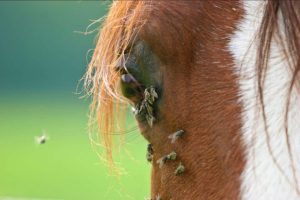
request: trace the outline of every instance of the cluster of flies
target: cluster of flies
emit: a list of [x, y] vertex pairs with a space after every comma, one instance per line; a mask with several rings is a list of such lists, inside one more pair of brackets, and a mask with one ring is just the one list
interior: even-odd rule
[[[155, 123], [154, 110], [154, 104], [156, 100], [157, 98], [158, 100], [158, 95], [153, 86], [150, 87], [145, 89], [144, 92], [144, 98], [140, 103], [136, 105], [134, 114], [137, 115], [143, 115], [146, 120], [149, 126], [149, 127], [153, 127], [154, 121]], [[165, 164], [169, 162], [173, 162], [177, 160], [177, 154], [174, 150], [159, 159], [155, 162], [159, 165], [159, 168], [162, 168]], [[185, 134], [183, 130], [178, 130], [172, 134], [167, 137], [171, 140], [172, 145], [174, 143]], [[146, 158], [148, 162], [152, 162], [153, 160], [153, 152], [154, 154], [153, 146], [152, 144], [148, 144], [147, 149]], [[177, 176], [183, 174], [185, 170], [185, 167], [180, 161], [177, 167], [173, 173]], [[151, 200], [162, 200], [160, 196], [160, 194], [153, 199], [148, 199]]]
[[[156, 100], [157, 98], [158, 100], [158, 95], [153, 86], [150, 86], [144, 90], [144, 98], [140, 103], [136, 105], [135, 110], [135, 114], [138, 115], [144, 115], [147, 122], [150, 127], [152, 127], [155, 120], [153, 107]], [[168, 161], [175, 161], [177, 157], [176, 151], [172, 151], [172, 152], [168, 154], [157, 160], [157, 164], [159, 164], [159, 167], [162, 168], [164, 164]], [[184, 133], [184, 130], [180, 130], [168, 136], [169, 139], [171, 139], [171, 143], [175, 143], [177, 139], [182, 137]], [[147, 149], [146, 159], [150, 162], [152, 162], [153, 156], [153, 148], [152, 144], [148, 144]], [[185, 169], [184, 165], [180, 162], [178, 166], [175, 171], [175, 175], [179, 175], [183, 173]]]
[[[168, 154], [165, 155], [156, 161], [156, 162], [159, 166], [159, 168], [161, 168], [168, 162], [172, 161], [176, 161], [177, 157], [177, 153], [174, 151], [173, 151]], [[171, 143], [175, 143], [176, 140], [184, 135], [184, 131], [182, 130], [180, 130], [168, 136], [169, 139], [171, 139]], [[154, 153], [152, 144], [148, 144], [147, 148], [146, 159], [150, 162], [152, 162], [153, 158], [153, 153]], [[185, 169], [184, 165], [180, 162], [174, 172], [175, 175], [179, 175], [183, 173], [185, 170]]]
[[[177, 153], [174, 151], [173, 151], [166, 155], [165, 155], [156, 161], [156, 162], [159, 166], [159, 168], [162, 168], [167, 162], [176, 161], [177, 157]], [[177, 139], [181, 138], [184, 134], [184, 130], [180, 130], [168, 136], [169, 139], [171, 139], [171, 143], [175, 143]], [[154, 152], [152, 144], [148, 144], [147, 148], [147, 152], [146, 157], [149, 162], [152, 162], [153, 160], [153, 154]], [[177, 167], [174, 172], [175, 175], [177, 176], [182, 174], [183, 172], [184, 174], [185, 168], [184, 166], [180, 161]], [[147, 199], [150, 200], [162, 200], [162, 199], [159, 194], [154, 198], [156, 199]]]
[[153, 110], [154, 104], [154, 103], [158, 97], [158, 95], [153, 86], [150, 86], [144, 90], [144, 97], [142, 101], [135, 106], [134, 113], [136, 115], [144, 116], [149, 126], [152, 127], [155, 121], [154, 112], [154, 108]]

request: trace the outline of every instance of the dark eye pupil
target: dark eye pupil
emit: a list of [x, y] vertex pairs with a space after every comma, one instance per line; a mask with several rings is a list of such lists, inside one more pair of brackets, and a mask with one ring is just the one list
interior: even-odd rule
[[141, 100], [142, 96], [141, 87], [142, 89], [142, 87], [131, 74], [124, 74], [122, 75], [121, 76], [121, 90], [124, 96], [129, 99], [134, 103], [136, 103]]

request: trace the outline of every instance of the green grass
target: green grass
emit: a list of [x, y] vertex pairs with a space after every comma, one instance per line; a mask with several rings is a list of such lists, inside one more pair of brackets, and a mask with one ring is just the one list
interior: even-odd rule
[[[35, 95], [31, 96], [17, 95], [8, 95], [0, 97], [0, 200], [2, 196], [48, 199], [92, 200], [96, 199], [103, 200], [112, 200], [143, 199], [148, 196], [149, 192], [150, 165], [146, 163], [145, 156], [146, 142], [140, 137], [138, 132], [131, 133], [126, 137], [127, 142], [120, 156], [118, 156], [118, 160], [127, 173], [118, 179], [108, 174], [108, 169], [93, 150], [90, 144], [87, 133], [87, 121], [88, 107], [87, 103], [74, 97], [67, 97], [48, 94], [43, 96]], [[34, 137], [40, 134], [42, 130], [46, 131], [50, 138], [46, 144], [42, 145], [35, 144]], [[130, 156], [126, 153], [125, 149], [132, 155]]]

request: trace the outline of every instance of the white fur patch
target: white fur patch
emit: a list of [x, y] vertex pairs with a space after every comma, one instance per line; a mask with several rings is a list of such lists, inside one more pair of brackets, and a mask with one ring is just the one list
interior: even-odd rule
[[[235, 32], [230, 43], [230, 50], [236, 62], [236, 72], [239, 76], [240, 98], [243, 108], [242, 119], [243, 121], [242, 134], [243, 141], [246, 148], [245, 156], [246, 160], [246, 165], [241, 177], [241, 194], [243, 200], [295, 200], [300, 198], [296, 193], [290, 159], [288, 152], [284, 128], [284, 118], [288, 89], [291, 77], [286, 60], [282, 60], [282, 54], [279, 48], [275, 42], [272, 43], [270, 61], [265, 84], [264, 93], [265, 108], [271, 149], [285, 175], [282, 174], [274, 163], [268, 149], [266, 136], [263, 119], [261, 115], [257, 116], [256, 112], [257, 100], [257, 75], [255, 72], [255, 67], [257, 44], [254, 39], [261, 22], [264, 6], [264, 1], [250, 1], [244, 0], [245, 17], [238, 26], [239, 30]], [[299, 169], [300, 171], [300, 99], [295, 90], [292, 95], [289, 119], [289, 133], [291, 145], [293, 153], [298, 180], [300, 180]]]

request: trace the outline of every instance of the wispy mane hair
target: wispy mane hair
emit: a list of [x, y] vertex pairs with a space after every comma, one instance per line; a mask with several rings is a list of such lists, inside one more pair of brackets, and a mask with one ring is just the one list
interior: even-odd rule
[[[289, 118], [288, 115], [290, 108], [292, 90], [297, 89], [299, 93], [300, 79], [299, 75], [300, 67], [300, 1], [296, 0], [267, 0], [260, 29], [257, 36], [259, 45], [257, 51], [256, 69], [258, 76], [257, 82], [258, 88], [258, 95], [264, 121], [267, 140], [268, 144], [268, 148], [275, 163], [283, 174], [284, 174], [271, 150], [270, 143], [270, 136], [268, 131], [266, 111], [265, 113], [264, 89], [265, 79], [267, 75], [268, 68], [273, 66], [268, 65], [271, 51], [271, 45], [273, 41], [276, 41], [279, 45], [284, 54], [284, 58], [288, 63], [288, 67], [287, 71], [291, 72], [292, 75], [289, 84], [288, 93], [286, 101], [285, 118], [284, 124], [286, 141], [294, 178], [294, 182], [298, 188], [298, 182], [296, 176], [296, 171], [291, 146], [288, 127], [288, 122]], [[298, 189], [296, 189], [299, 195], [300, 193]]]
[[90, 120], [89, 122], [90, 132], [94, 132], [95, 127], [100, 134], [102, 143], [106, 149], [107, 159], [109, 164], [113, 164], [112, 154], [111, 150], [112, 146], [112, 133], [118, 120], [113, 117], [119, 115], [119, 113], [116, 114], [122, 104], [127, 102], [120, 94], [118, 87], [119, 78], [118, 71], [116, 71], [116, 66], [124, 56], [125, 52], [130, 50], [130, 44], [134, 41], [138, 31], [144, 23], [141, 15], [145, 13], [145, 7], [143, 1], [114, 1], [111, 5], [110, 11], [103, 24], [97, 40], [96, 48], [95, 49], [84, 78], [84, 87], [86, 88], [88, 95], [92, 96], [92, 102], [90, 106]]

